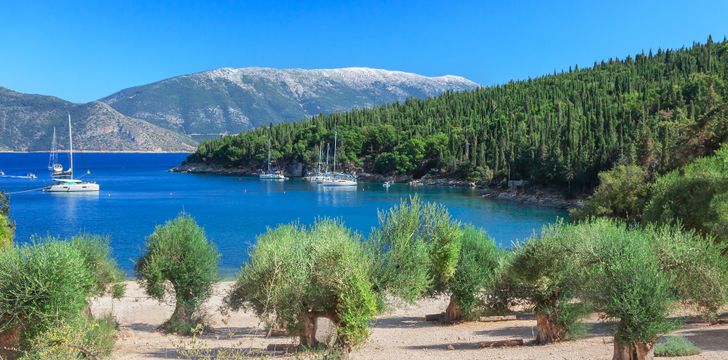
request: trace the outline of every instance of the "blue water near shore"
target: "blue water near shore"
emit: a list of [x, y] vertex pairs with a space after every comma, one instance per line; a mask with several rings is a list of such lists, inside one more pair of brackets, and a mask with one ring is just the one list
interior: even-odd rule
[[[172, 173], [166, 171], [184, 160], [187, 154], [127, 154], [81, 153], [75, 155], [75, 167], [78, 174], [91, 173], [83, 178], [101, 183], [101, 191], [97, 194], [58, 194], [44, 193], [37, 189], [52, 183], [46, 166], [48, 155], [44, 153], [0, 153], [0, 168], [8, 175], [24, 175], [31, 171], [37, 175], [37, 180], [0, 177], [0, 191], [11, 193], [11, 216], [17, 224], [16, 243], [29, 242], [33, 235], [67, 237], [83, 232], [110, 235], [114, 255], [125, 270], [131, 274], [134, 261], [142, 251], [145, 239], [155, 227], [183, 211], [193, 215], [222, 253], [221, 272], [229, 276], [245, 261], [249, 249], [257, 235], [278, 224], [296, 221], [308, 225], [318, 217], [336, 217], [365, 237], [377, 223], [377, 210], [389, 208], [401, 198], [418, 193], [424, 200], [442, 202], [456, 219], [485, 229], [500, 245], [506, 247], [539, 231], [542, 226], [566, 215], [562, 210], [486, 200], [478, 196], [477, 192], [467, 189], [436, 187], [413, 188], [403, 184], [395, 184], [387, 192], [380, 184], [362, 183], [355, 189], [325, 189], [301, 180], [294, 179], [285, 182], [261, 181], [256, 178]], [[65, 155], [61, 153], [61, 161], [66, 162]]]

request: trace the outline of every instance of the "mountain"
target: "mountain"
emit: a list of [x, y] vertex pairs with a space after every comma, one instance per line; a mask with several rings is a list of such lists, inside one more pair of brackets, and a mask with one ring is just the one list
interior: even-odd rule
[[0, 150], [30, 151], [47, 150], [51, 147], [52, 129], [56, 127], [59, 148], [65, 149], [68, 143], [67, 130], [67, 113], [73, 117], [74, 148], [80, 150], [133, 151], [193, 151], [196, 143], [187, 137], [141, 120], [125, 116], [103, 102], [93, 102], [85, 104], [75, 104], [55, 97], [20, 93], [0, 87]]
[[450, 91], [460, 91], [476, 88], [477, 83], [455, 76], [427, 77], [410, 73], [364, 68], [329, 69], [318, 70], [257, 68], [221, 69], [179, 76], [154, 83], [122, 90], [101, 100], [83, 104], [75, 104], [55, 97], [20, 93], [0, 87], [0, 149], [21, 151], [46, 150], [50, 147], [53, 126], [57, 129], [60, 145], [66, 144], [66, 114], [70, 113], [74, 121], [74, 139], [79, 150], [132, 151], [194, 151], [198, 140], [251, 129], [269, 124], [301, 119], [322, 113], [326, 114], [405, 100], [411, 97], [424, 98]]
[[598, 182], [598, 173], [619, 164], [637, 164], [652, 174], [660, 174], [685, 164], [696, 157], [708, 155], [728, 140], [728, 41], [714, 42], [709, 38], [705, 44], [695, 44], [689, 48], [661, 50], [598, 62], [588, 68], [576, 68], [556, 74], [500, 85], [343, 113], [336, 113], [298, 122], [275, 125], [271, 130], [261, 129], [203, 142], [185, 165], [230, 170], [262, 168], [265, 163], [266, 143], [271, 136], [274, 161], [286, 169], [301, 169], [318, 161], [320, 144], [333, 143], [334, 133], [338, 134], [338, 166], [371, 173], [416, 178], [426, 175], [461, 179], [506, 187], [509, 180], [527, 180], [532, 185], [560, 187], [569, 192], [587, 191]]
[[206, 134], [234, 133], [275, 123], [301, 119], [315, 115], [368, 107], [405, 100], [410, 97], [423, 98], [438, 95], [447, 91], [460, 91], [475, 89], [479, 85], [462, 77], [452, 76], [428, 77], [404, 72], [365, 68], [319, 69], [315, 70], [259, 68], [224, 68], [175, 77], [146, 85], [126, 89], [100, 100], [126, 115], [143, 120], [187, 135]]

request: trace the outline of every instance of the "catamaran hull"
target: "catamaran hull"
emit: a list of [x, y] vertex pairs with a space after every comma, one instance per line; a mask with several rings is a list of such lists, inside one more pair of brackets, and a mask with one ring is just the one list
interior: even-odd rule
[[331, 187], [353, 187], [357, 186], [357, 182], [353, 181], [325, 181], [319, 184], [322, 186]]
[[52, 185], [44, 189], [43, 191], [48, 192], [64, 193], [75, 192], [97, 192], [101, 190], [99, 184], [93, 183], [82, 183], [80, 184], [58, 184]]

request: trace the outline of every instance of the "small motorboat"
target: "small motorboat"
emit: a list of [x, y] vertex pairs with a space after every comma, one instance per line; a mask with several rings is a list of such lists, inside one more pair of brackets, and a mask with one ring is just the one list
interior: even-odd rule
[[392, 181], [387, 181], [383, 183], [383, 187], [386, 189], [389, 189], [392, 184]]

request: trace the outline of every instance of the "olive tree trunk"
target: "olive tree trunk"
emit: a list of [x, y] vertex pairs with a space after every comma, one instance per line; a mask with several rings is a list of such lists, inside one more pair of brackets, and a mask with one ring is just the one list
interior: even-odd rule
[[647, 343], [635, 342], [624, 343], [616, 339], [614, 340], [614, 346], [613, 360], [654, 360], [654, 342]]
[[464, 313], [455, 296], [451, 296], [450, 301], [447, 307], [445, 312], [446, 320], [450, 322], [454, 322], [462, 320], [464, 317]]
[[566, 333], [566, 329], [550, 315], [544, 312], [538, 307], [535, 309], [535, 313], [537, 324], [537, 332], [536, 341], [541, 344], [546, 344], [558, 342], [564, 339]]
[[301, 345], [312, 348], [320, 345], [328, 347], [335, 345], [334, 341], [327, 343], [321, 342], [316, 336], [318, 328], [318, 318], [325, 318], [331, 321], [335, 329], [338, 326], [340, 321], [334, 310], [328, 310], [330, 311], [310, 312], [304, 316], [299, 336]]
[[15, 359], [23, 353], [16, 351], [20, 342], [20, 337], [22, 329], [21, 324], [18, 324], [5, 331], [0, 332], [0, 359], [6, 359], [11, 360]]

